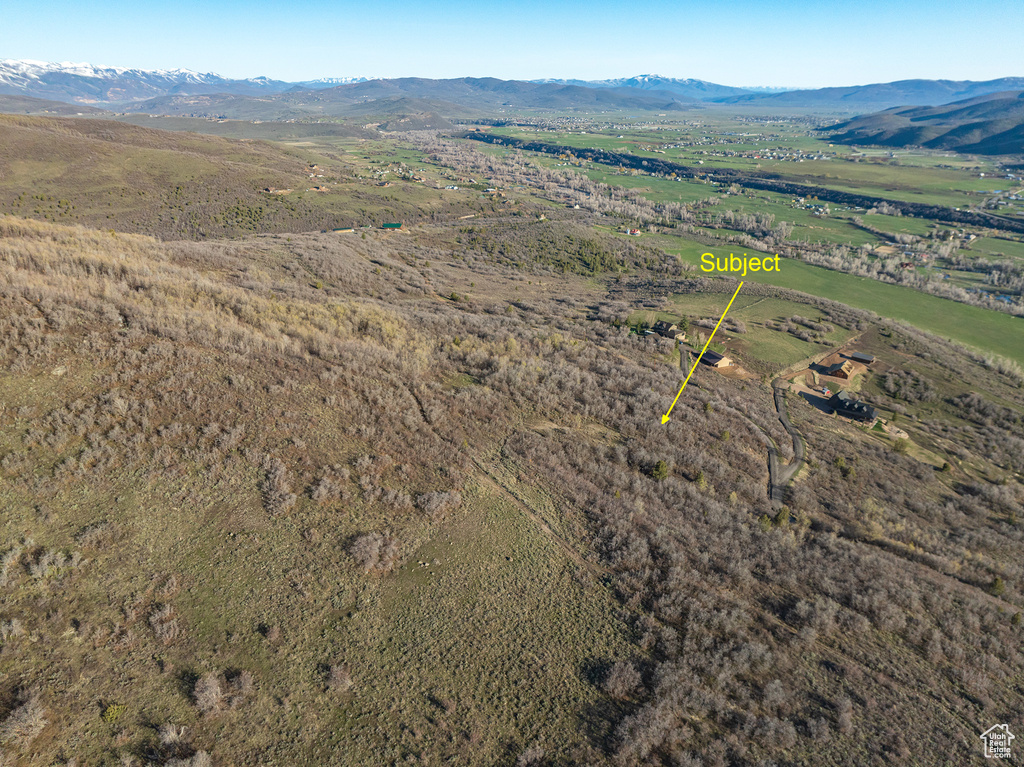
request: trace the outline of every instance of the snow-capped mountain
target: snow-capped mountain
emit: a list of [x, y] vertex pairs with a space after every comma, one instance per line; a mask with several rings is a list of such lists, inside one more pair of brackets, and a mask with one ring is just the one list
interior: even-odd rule
[[560, 79], [535, 80], [534, 82], [574, 85], [593, 88], [626, 88], [665, 91], [700, 100], [710, 100], [749, 93], [752, 89], [739, 88], [712, 83], [697, 79], [682, 79], [653, 74], [645, 74], [632, 77], [590, 81], [586, 80]]
[[0, 63], [0, 93], [20, 95], [80, 103], [112, 104], [139, 101], [167, 95], [197, 95], [219, 93], [246, 95], [281, 92], [293, 88], [295, 84], [262, 77], [241, 80], [226, 78], [213, 73], [201, 73], [185, 69], [161, 70], [148, 70], [97, 66], [86, 63], [63, 62], [59, 63], [3, 59]]
[[376, 78], [358, 77], [342, 77], [338, 78], [322, 78], [314, 80], [297, 82], [296, 85], [303, 86], [312, 89], [320, 89], [362, 82], [366, 82]]

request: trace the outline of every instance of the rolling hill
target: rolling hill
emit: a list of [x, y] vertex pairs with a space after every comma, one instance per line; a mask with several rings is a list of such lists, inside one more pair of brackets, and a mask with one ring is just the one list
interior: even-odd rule
[[943, 104], [999, 92], [1024, 88], [1024, 77], [1007, 77], [988, 81], [962, 81], [917, 79], [875, 84], [790, 91], [779, 93], [738, 95], [715, 100], [719, 103], [746, 106], [813, 108], [864, 111], [868, 109], [885, 109], [896, 106], [917, 106]]
[[832, 140], [850, 144], [870, 144], [895, 147], [914, 146], [981, 154], [1015, 154], [1024, 152], [1024, 91], [1011, 91], [986, 95], [941, 106], [919, 107], [900, 107], [858, 117], [826, 129], [836, 132]]
[[36, 115], [50, 115], [65, 116], [110, 114], [109, 112], [82, 104], [73, 104], [62, 101], [43, 99], [20, 95], [8, 95], [0, 94], [0, 113]]
[[435, 202], [421, 186], [414, 203], [385, 201], [386, 191], [373, 188], [353, 189], [350, 167], [334, 160], [329, 165], [322, 156], [265, 142], [160, 130], [100, 119], [29, 117], [0, 114], [0, 211], [43, 220], [152, 234], [165, 239], [202, 239], [209, 236], [234, 236], [251, 232], [310, 231], [373, 222], [386, 209], [407, 222], [429, 213]]
[[405, 78], [368, 81], [319, 90], [296, 90], [257, 97], [238, 95], [165, 96], [129, 105], [129, 111], [180, 115], [270, 119], [292, 119], [305, 117], [376, 113], [389, 110], [397, 100], [414, 99], [446, 103], [447, 116], [461, 115], [484, 109], [617, 109], [658, 110], [676, 109], [689, 100], [673, 93], [622, 88], [597, 89], [578, 86], [468, 77], [442, 80], [419, 78]]

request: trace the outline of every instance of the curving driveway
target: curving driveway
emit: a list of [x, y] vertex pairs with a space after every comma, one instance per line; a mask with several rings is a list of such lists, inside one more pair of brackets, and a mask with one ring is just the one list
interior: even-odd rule
[[[769, 466], [772, 501], [784, 502], [786, 488], [793, 477], [803, 465], [806, 453], [806, 446], [803, 437], [790, 421], [785, 397], [785, 393], [789, 386], [782, 378], [776, 378], [772, 383], [775, 407], [779, 415], [779, 420], [791, 437], [793, 442], [793, 461], [780, 469], [777, 460], [777, 456], [773, 456], [770, 449]], [[776, 471], [772, 471], [773, 457]]]

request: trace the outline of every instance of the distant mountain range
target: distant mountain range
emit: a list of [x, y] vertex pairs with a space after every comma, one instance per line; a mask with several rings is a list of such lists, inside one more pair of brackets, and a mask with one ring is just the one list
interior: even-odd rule
[[569, 79], [539, 79], [530, 82], [563, 85], [570, 85], [591, 88], [627, 88], [641, 90], [653, 90], [676, 94], [691, 99], [710, 101], [746, 94], [752, 94], [755, 89], [721, 85], [697, 79], [680, 79], [648, 74], [633, 77], [593, 81]]
[[340, 84], [359, 81], [364, 78], [334, 78], [294, 83], [259, 77], [240, 80], [227, 78], [211, 73], [200, 73], [185, 69], [163, 70], [148, 70], [113, 67], [100, 67], [84, 63], [57, 63], [2, 59], [0, 63], [0, 94], [28, 96], [70, 102], [108, 105], [144, 100], [166, 95], [181, 94], [189, 95], [219, 93], [254, 95], [280, 92], [295, 88], [313, 89], [332, 87]]
[[847, 87], [800, 90], [740, 88], [694, 79], [680, 79], [651, 74], [596, 81], [555, 79], [525, 81], [467, 77], [447, 79], [409, 78], [384, 79], [336, 78], [290, 82], [261, 77], [240, 80], [182, 69], [150, 70], [20, 60], [0, 60], [0, 95], [35, 98], [128, 111], [241, 119], [281, 120], [350, 115], [386, 116], [411, 113], [407, 109], [453, 117], [504, 109], [665, 111], [712, 104], [763, 109], [809, 109], [821, 111], [865, 112], [900, 107], [934, 105], [1006, 91], [1024, 89], [1024, 78], [1011, 77], [988, 81], [912, 80]]
[[918, 106], [942, 104], [1003, 91], [1024, 89], [1024, 77], [1009, 77], [986, 81], [963, 81], [914, 79], [885, 83], [844, 87], [831, 87], [812, 90], [792, 90], [779, 93], [763, 93], [738, 95], [719, 99], [720, 103], [751, 106], [843, 109], [847, 111], [860, 111], [890, 108], [896, 106]]
[[980, 154], [1024, 154], [1024, 90], [989, 94], [940, 106], [922, 107], [900, 107], [858, 117], [823, 130], [834, 131], [831, 140], [851, 144], [868, 144], [895, 147], [917, 146]]

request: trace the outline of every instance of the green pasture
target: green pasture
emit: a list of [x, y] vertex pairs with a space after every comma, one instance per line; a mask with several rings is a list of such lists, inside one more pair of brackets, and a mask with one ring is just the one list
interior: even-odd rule
[[865, 214], [861, 216], [865, 224], [879, 230], [895, 234], [903, 233], [921, 236], [927, 236], [934, 225], [932, 221], [925, 219], [877, 214]]
[[[776, 372], [806, 358], [842, 344], [851, 337], [852, 331], [836, 326], [832, 332], [825, 335], [822, 343], [805, 341], [788, 332], [775, 330], [765, 326], [769, 322], [784, 322], [796, 315], [815, 321], [821, 320], [821, 313], [800, 302], [746, 295], [741, 291], [729, 309], [728, 318], [743, 323], [747, 332], [734, 333], [724, 329], [728, 322], [716, 333], [713, 346], [736, 359], [739, 364], [759, 372]], [[670, 310], [663, 312], [638, 311], [629, 317], [630, 324], [641, 320], [650, 324], [660, 319], [676, 322], [683, 316], [692, 320], [703, 319], [717, 322], [729, 301], [730, 294], [717, 294], [685, 294], [673, 296]], [[695, 331], [709, 335], [711, 330], [691, 325], [691, 333]]]
[[[991, 353], [1024, 363], [1024, 319], [926, 294], [910, 288], [834, 271], [789, 259], [782, 259], [780, 272], [764, 272], [750, 273], [743, 279], [796, 290], [874, 312], [884, 317], [902, 320], [934, 334], [972, 346], [987, 353]], [[731, 251], [726, 247], [710, 246], [665, 235], [650, 236], [668, 252], [678, 256], [683, 263], [698, 267], [697, 275], [705, 274], [699, 271], [701, 253], [708, 252], [726, 256]], [[769, 255], [746, 249], [747, 256]], [[737, 255], [741, 254], [738, 248], [733, 248]]]
[[999, 238], [982, 237], [971, 242], [967, 248], [960, 252], [976, 254], [981, 257], [994, 258], [1002, 258], [1007, 257], [1024, 259], [1024, 242]]

